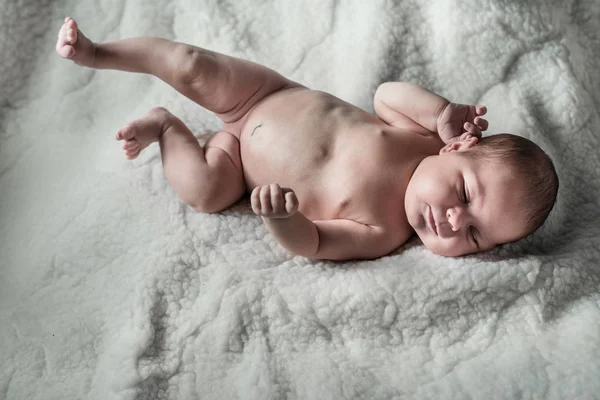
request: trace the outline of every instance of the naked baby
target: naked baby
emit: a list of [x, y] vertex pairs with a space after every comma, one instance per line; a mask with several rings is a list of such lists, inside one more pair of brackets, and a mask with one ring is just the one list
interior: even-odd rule
[[482, 251], [528, 236], [544, 222], [555, 202], [559, 182], [551, 160], [537, 145], [519, 136], [504, 134], [480, 138], [488, 126], [485, 107], [457, 104], [413, 84], [397, 82], [382, 83], [374, 95], [374, 115], [326, 93], [309, 89], [261, 65], [181, 43], [155, 38], [142, 37], [97, 44], [85, 37], [74, 19], [67, 17], [58, 35], [57, 54], [85, 67], [153, 74], [221, 119], [224, 126], [202, 147], [183, 122], [163, 108], [153, 108], [144, 118], [128, 123], [116, 133], [127, 158], [133, 159], [149, 144], [158, 140], [166, 178], [183, 201], [199, 212], [214, 213], [228, 208], [249, 191], [253, 211], [260, 216], [278, 242], [290, 251], [309, 258], [339, 260], [376, 258], [392, 252], [416, 233], [427, 248], [440, 255], [457, 256]]

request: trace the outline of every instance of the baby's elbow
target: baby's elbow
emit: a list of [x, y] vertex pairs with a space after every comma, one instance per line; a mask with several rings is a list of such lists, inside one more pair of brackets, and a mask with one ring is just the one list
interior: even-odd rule
[[326, 259], [319, 254], [318, 249], [318, 243], [317, 246], [299, 246], [295, 248], [288, 248], [288, 251], [292, 252], [295, 255], [303, 257], [308, 259], [315, 260], [322, 260]]

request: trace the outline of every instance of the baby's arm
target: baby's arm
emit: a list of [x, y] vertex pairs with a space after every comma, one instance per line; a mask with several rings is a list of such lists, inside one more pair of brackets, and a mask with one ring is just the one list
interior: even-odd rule
[[381, 120], [393, 126], [408, 127], [425, 134], [432, 133], [438, 133], [440, 137], [446, 144], [456, 140], [463, 134], [481, 137], [482, 131], [487, 129], [488, 123], [482, 116], [487, 112], [486, 108], [478, 106], [452, 103], [443, 97], [417, 85], [404, 82], [388, 82], [379, 86], [375, 94], [374, 103], [375, 112]]
[[430, 132], [437, 132], [437, 118], [450, 101], [420, 86], [405, 82], [387, 82], [380, 85], [377, 90], [374, 97], [374, 108], [377, 115], [385, 122], [390, 125], [401, 125], [405, 127], [406, 123], [413, 122]]
[[318, 221], [313, 222], [298, 211], [298, 201], [294, 193], [289, 189], [283, 189], [275, 184], [255, 188], [252, 193], [251, 198], [252, 207], [255, 213], [261, 216], [267, 227], [281, 245], [293, 253], [312, 259], [344, 260], [355, 259], [370, 259], [383, 256], [394, 250], [400, 243], [395, 242], [393, 236], [387, 234], [383, 228], [345, 219]]

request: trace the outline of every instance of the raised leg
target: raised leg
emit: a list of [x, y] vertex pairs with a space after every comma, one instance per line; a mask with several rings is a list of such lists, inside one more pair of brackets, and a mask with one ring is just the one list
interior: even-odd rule
[[117, 139], [124, 141], [123, 149], [127, 158], [135, 158], [143, 148], [155, 140], [159, 142], [165, 174], [172, 187], [183, 201], [199, 212], [212, 213], [224, 210], [239, 200], [246, 190], [241, 167], [238, 139], [233, 135], [222, 131], [215, 134], [203, 148], [183, 122], [163, 108], [154, 108], [143, 118], [129, 123], [117, 132]]
[[101, 69], [111, 69], [152, 74], [165, 81], [181, 93], [205, 108], [213, 112], [227, 124], [234, 123], [244, 116], [254, 104], [269, 94], [282, 89], [301, 86], [270, 69], [258, 64], [186, 44], [153, 37], [142, 37], [126, 39], [105, 43], [93, 43], [81, 32], [75, 20], [67, 17], [59, 32], [56, 50], [58, 54], [84, 66]]

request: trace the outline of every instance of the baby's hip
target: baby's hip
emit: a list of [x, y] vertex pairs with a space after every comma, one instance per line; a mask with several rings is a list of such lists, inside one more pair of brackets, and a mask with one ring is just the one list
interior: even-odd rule
[[222, 130], [231, 133], [240, 140], [243, 133], [252, 122], [251, 121], [257, 119], [255, 118], [261, 119], [260, 114], [264, 114], [266, 110], [268, 115], [270, 107], [271, 108], [269, 104], [282, 93], [292, 89], [301, 89], [308, 90], [303, 86], [289, 80], [289, 84], [279, 89], [265, 94], [265, 95], [251, 99], [248, 104], [243, 105], [247, 108], [247, 110], [244, 115], [237, 121], [229, 123], [225, 122]]

